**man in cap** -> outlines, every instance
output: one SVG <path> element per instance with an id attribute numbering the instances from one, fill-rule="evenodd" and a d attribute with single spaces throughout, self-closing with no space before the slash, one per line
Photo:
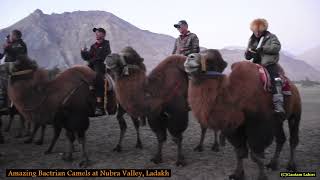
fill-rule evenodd
<path id="1" fill-rule="evenodd" d="M 176 39 L 174 47 L 172 54 L 179 54 L 187 56 L 192 53 L 198 53 L 200 50 L 199 44 L 199 40 L 196 34 L 192 33 L 188 30 L 188 25 L 186 21 L 184 20 L 182 20 L 175 24 L 174 23 L 174 27 L 177 28 L 180 33 L 180 36 Z"/>
<path id="2" fill-rule="evenodd" d="M 268 27 L 268 22 L 264 19 L 255 19 L 251 24 L 250 28 L 253 33 L 250 38 L 247 49 L 245 53 L 245 58 L 250 61 L 252 58 L 254 63 L 260 64 L 266 68 L 269 73 L 271 78 L 273 98 L 274 110 L 277 113 L 283 116 L 286 113 L 283 106 L 284 102 L 284 98 L 282 92 L 282 82 L 280 78 L 278 66 L 277 66 L 279 59 L 279 54 L 281 47 L 281 45 L 276 35 L 273 34 L 267 31 Z"/>
<path id="3" fill-rule="evenodd" d="M 109 41 L 105 39 L 106 33 L 106 31 L 102 28 L 93 28 L 93 32 L 95 32 L 96 37 L 96 41 L 95 43 L 91 45 L 89 52 L 86 47 L 81 50 L 81 55 L 83 59 L 84 60 L 88 62 L 88 66 L 92 69 L 97 73 L 96 86 L 96 90 L 97 104 L 95 112 L 95 116 L 101 116 L 105 114 L 104 107 L 104 77 L 106 72 L 105 69 L 105 62 L 104 64 L 105 59 L 111 52 L 110 45 Z"/>

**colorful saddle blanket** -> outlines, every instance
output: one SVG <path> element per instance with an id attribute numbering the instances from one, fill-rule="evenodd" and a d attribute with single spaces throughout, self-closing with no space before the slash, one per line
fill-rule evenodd
<path id="1" fill-rule="evenodd" d="M 264 89 L 269 92 L 271 92 L 271 82 L 270 75 L 266 68 L 258 64 L 256 64 L 258 68 L 260 76 L 260 78 L 263 84 Z M 291 89 L 290 85 L 289 80 L 285 75 L 281 74 L 280 77 L 282 80 L 282 91 L 284 95 L 291 95 Z"/>

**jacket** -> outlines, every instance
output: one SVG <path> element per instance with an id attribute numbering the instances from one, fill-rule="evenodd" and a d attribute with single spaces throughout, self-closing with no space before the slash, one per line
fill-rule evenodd
<path id="1" fill-rule="evenodd" d="M 181 35 L 176 39 L 174 47 L 172 54 L 179 54 L 187 56 L 192 53 L 198 53 L 200 50 L 199 44 L 199 40 L 196 34 L 189 32 L 185 35 Z"/>
<path id="2" fill-rule="evenodd" d="M 257 63 L 261 64 L 261 65 L 265 66 L 278 63 L 279 59 L 279 53 L 281 48 L 281 44 L 276 35 L 273 34 L 268 31 L 266 31 L 264 35 L 263 34 L 264 38 L 263 40 L 260 48 L 256 57 L 249 52 L 248 53 L 248 49 L 256 50 L 257 47 L 259 42 L 260 38 L 256 38 L 253 34 L 251 37 L 248 44 L 247 50 L 245 54 L 245 59 L 249 60 L 253 58 L 255 63 L 256 58 L 259 59 Z"/>

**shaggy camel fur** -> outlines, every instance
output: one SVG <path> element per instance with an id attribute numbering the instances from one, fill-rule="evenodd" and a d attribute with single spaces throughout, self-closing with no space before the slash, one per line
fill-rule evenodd
<path id="1" fill-rule="evenodd" d="M 167 130 L 169 131 L 178 147 L 177 160 L 176 165 L 185 165 L 184 157 L 182 153 L 182 134 L 188 126 L 188 107 L 186 98 L 188 82 L 186 72 L 185 74 L 183 64 L 187 58 L 183 56 L 171 56 L 162 61 L 147 77 L 145 67 L 143 63 L 143 59 L 132 47 L 127 47 L 122 50 L 120 54 L 113 54 L 107 58 L 107 66 L 115 74 L 116 94 L 117 99 L 121 106 L 131 117 L 135 118 L 147 116 L 149 126 L 156 135 L 158 140 L 158 147 L 157 152 L 151 160 L 155 163 L 159 163 L 162 162 L 162 150 L 163 144 L 167 137 Z"/>
<path id="2" fill-rule="evenodd" d="M 190 54 L 185 64 L 185 68 L 190 77 L 188 95 L 188 99 L 193 113 L 198 119 L 203 126 L 211 128 L 215 130 L 223 130 L 229 141 L 235 148 L 237 159 L 237 166 L 235 172 L 230 177 L 230 179 L 244 179 L 243 158 L 247 157 L 250 148 L 252 160 L 259 166 L 259 179 L 263 180 L 267 179 L 264 169 L 264 165 L 262 160 L 265 148 L 271 144 L 275 134 L 277 147 L 274 156 L 269 165 L 275 170 L 278 166 L 278 158 L 285 140 L 285 135 L 283 131 L 283 120 L 273 114 L 272 100 L 271 93 L 264 91 L 259 74 L 258 67 L 254 64 L 250 62 L 239 62 L 232 65 L 232 73 L 228 76 L 221 73 L 227 65 L 218 50 L 209 49 L 197 54 Z M 295 149 L 298 143 L 299 124 L 301 115 L 301 104 L 299 92 L 294 84 L 290 82 L 292 95 L 285 97 L 285 105 L 290 133 L 290 143 L 291 153 L 288 165 L 288 170 L 296 170 L 295 159 Z"/>

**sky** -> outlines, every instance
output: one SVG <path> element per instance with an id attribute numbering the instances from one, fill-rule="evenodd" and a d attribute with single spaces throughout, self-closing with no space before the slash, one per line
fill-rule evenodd
<path id="1" fill-rule="evenodd" d="M 320 45 L 320 0 L 218 0 L 185 0 L 183 1 L 177 0 L 98 0 L 1 0 L 0 23 L 0 29 L 7 27 L 27 16 L 37 9 L 41 9 L 45 14 L 92 10 L 100 10 L 110 12 L 117 16 L 142 29 L 158 33 L 166 34 L 177 37 L 179 32 L 172 25 L 183 18 L 188 22 L 190 31 L 196 33 L 200 40 L 200 45 L 207 48 L 220 48 L 234 46 L 246 46 L 251 33 L 249 27 L 251 21 L 256 18 L 264 18 L 268 20 L 269 24 L 269 30 L 278 36 L 282 44 L 282 49 L 294 55 L 297 55 L 310 48 Z"/>

